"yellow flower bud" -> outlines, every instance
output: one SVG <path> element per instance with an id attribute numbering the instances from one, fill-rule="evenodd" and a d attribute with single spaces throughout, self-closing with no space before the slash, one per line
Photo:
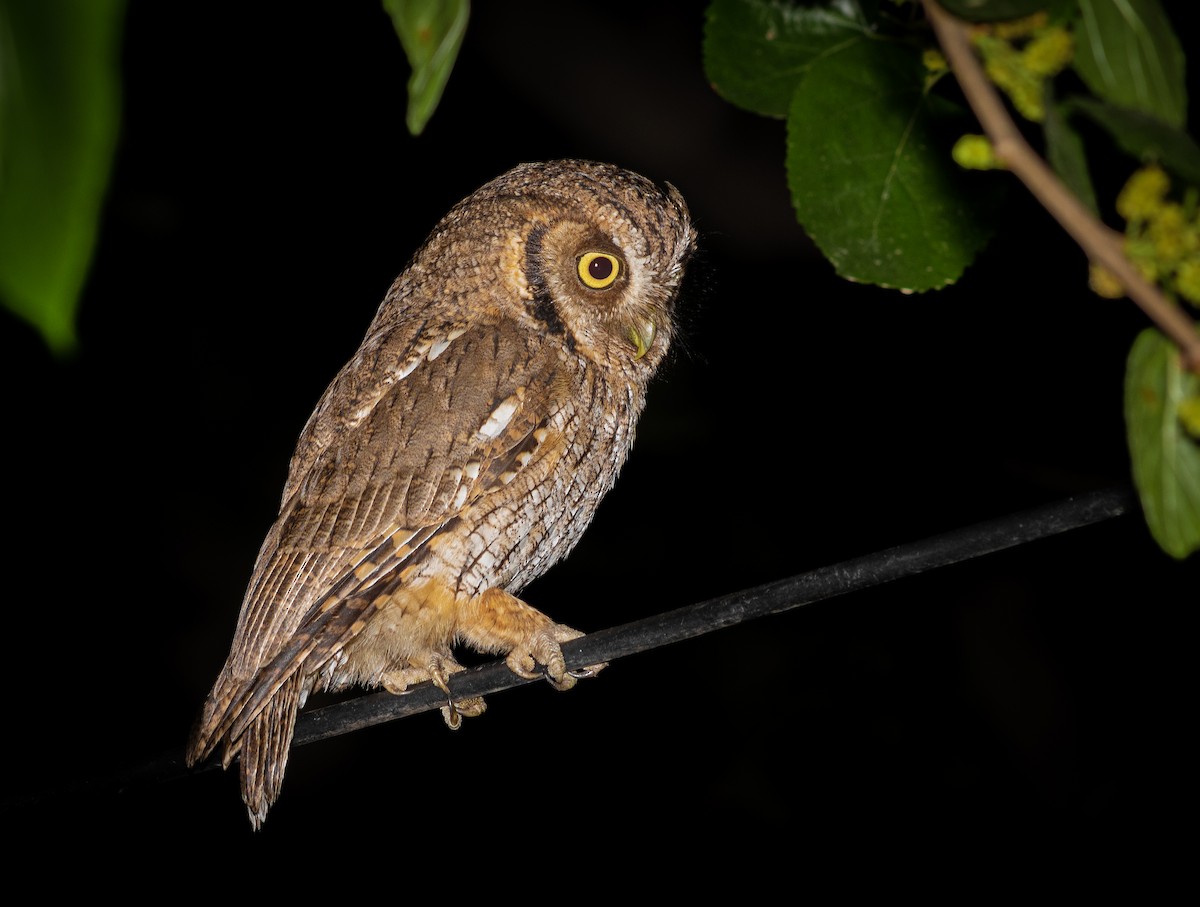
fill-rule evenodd
<path id="1" fill-rule="evenodd" d="M 945 72 L 948 68 L 948 64 L 943 54 L 936 48 L 928 48 L 923 51 L 922 60 L 923 64 L 928 72 L 938 74 Z"/>
<path id="2" fill-rule="evenodd" d="M 1169 264 L 1175 262 L 1184 255 L 1184 241 L 1187 223 L 1182 206 L 1176 203 L 1163 203 L 1151 216 L 1147 235 L 1154 245 L 1155 253 L 1160 262 Z"/>
<path id="3" fill-rule="evenodd" d="M 1089 270 L 1089 285 L 1092 291 L 1103 298 L 1116 299 L 1126 295 L 1123 286 L 1111 272 L 1099 264 L 1091 264 Z"/>
<path id="4" fill-rule="evenodd" d="M 1003 164 L 996 158 L 991 142 L 986 136 L 969 134 L 960 137 L 953 147 L 952 156 L 955 162 L 965 169 L 985 170 L 996 169 L 1003 169 Z"/>
<path id="5" fill-rule="evenodd" d="M 1052 27 L 1040 32 L 1026 47 L 1022 54 L 1022 60 L 1026 68 L 1034 75 L 1041 78 L 1052 77 L 1064 69 L 1070 62 L 1073 56 L 1074 48 L 1072 35 L 1064 27 Z"/>
<path id="6" fill-rule="evenodd" d="M 1014 86 L 1008 92 L 1014 106 L 1021 115 L 1032 122 L 1042 122 L 1045 117 L 1044 101 L 1042 87 L 1040 81 L 1029 84 L 1022 83 Z"/>
<path id="7" fill-rule="evenodd" d="M 1200 305 L 1200 258 L 1192 257 L 1181 263 L 1176 272 L 1176 288 L 1179 294 L 1194 305 Z"/>
<path id="8" fill-rule="evenodd" d="M 1129 179 L 1118 195 L 1116 205 L 1118 213 L 1128 221 L 1140 221 L 1150 219 L 1161 206 L 1170 185 L 1167 175 L 1159 166 L 1151 165 L 1135 172 Z"/>

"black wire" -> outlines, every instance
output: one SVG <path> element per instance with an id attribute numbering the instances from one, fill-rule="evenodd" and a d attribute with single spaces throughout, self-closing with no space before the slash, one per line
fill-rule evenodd
<path id="1" fill-rule="evenodd" d="M 1017 546 L 1124 515 L 1136 508 L 1136 497 L 1127 486 L 1086 494 L 849 560 L 799 575 L 589 634 L 562 645 L 567 668 L 575 670 L 657 648 L 768 615 L 775 614 Z M 298 717 L 293 746 L 306 744 L 445 706 L 446 696 L 430 683 L 422 683 L 403 695 L 373 693 L 305 712 Z M 216 767 L 216 760 L 190 770 L 185 767 L 182 750 L 165 755 L 114 778 L 83 785 L 89 790 L 120 790 L 133 785 L 167 780 Z M 488 695 L 533 682 L 514 675 L 499 661 L 454 674 L 448 684 L 455 699 Z"/>
<path id="2" fill-rule="evenodd" d="M 1083 495 L 838 563 L 796 576 L 588 634 L 561 646 L 569 670 L 617 659 L 695 637 L 756 618 L 771 615 L 1013 547 L 1123 515 L 1137 505 L 1132 490 L 1122 487 Z M 446 696 L 428 683 L 402 696 L 377 692 L 300 715 L 294 743 L 309 743 L 446 705 Z M 453 675 L 448 686 L 456 698 L 483 696 L 533 682 L 513 675 L 500 661 Z"/>

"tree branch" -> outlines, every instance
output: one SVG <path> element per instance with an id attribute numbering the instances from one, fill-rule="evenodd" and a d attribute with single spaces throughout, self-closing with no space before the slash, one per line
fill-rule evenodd
<path id="1" fill-rule="evenodd" d="M 1078 244 L 1093 263 L 1102 266 L 1115 276 L 1129 296 L 1180 349 L 1182 367 L 1200 373 L 1200 337 L 1193 322 L 1156 287 L 1144 278 L 1124 253 L 1123 236 L 1097 220 L 1069 190 L 1024 139 L 976 58 L 971 45 L 967 25 L 944 10 L 935 0 L 923 0 L 926 13 L 946 57 L 971 107 L 992 144 L 996 157 L 1024 183 L 1027 188 Z"/>

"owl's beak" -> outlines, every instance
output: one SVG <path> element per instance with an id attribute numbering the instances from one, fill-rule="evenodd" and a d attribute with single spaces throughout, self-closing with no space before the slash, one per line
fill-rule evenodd
<path id="1" fill-rule="evenodd" d="M 640 324 L 636 323 L 629 325 L 629 338 L 636 350 L 635 361 L 643 358 L 653 343 L 657 332 L 656 326 L 653 320 L 648 319 Z"/>

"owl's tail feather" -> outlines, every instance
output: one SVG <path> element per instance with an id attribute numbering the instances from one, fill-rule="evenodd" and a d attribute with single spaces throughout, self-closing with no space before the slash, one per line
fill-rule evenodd
<path id="1" fill-rule="evenodd" d="M 308 626 L 296 631 L 291 641 L 249 679 L 237 675 L 228 661 L 205 703 L 201 715 L 193 728 L 187 748 L 187 764 L 192 766 L 204 759 L 224 740 L 226 744 L 222 767 L 228 767 L 250 728 L 276 712 L 282 702 L 293 702 L 299 707 L 302 680 L 306 663 L 322 664 L 334 650 L 357 633 L 362 626 L 358 619 L 369 606 L 369 600 L 359 599 L 350 604 L 339 601 L 339 606 L 320 613 Z M 293 713 L 287 730 L 289 740 L 295 717 Z"/>
<path id="2" fill-rule="evenodd" d="M 265 820 L 268 810 L 277 798 L 281 789 L 298 710 L 300 706 L 301 680 L 300 674 L 293 674 L 270 699 L 262 710 L 248 726 L 236 743 L 230 741 L 227 759 L 239 752 L 241 792 L 253 827 L 257 831 Z"/>
<path id="3" fill-rule="evenodd" d="M 265 820 L 268 810 L 277 798 L 281 788 L 302 694 L 303 676 L 298 671 L 284 679 L 235 734 L 229 732 L 230 714 L 241 714 L 240 697 L 230 690 L 233 685 L 218 685 L 207 701 L 201 718 L 193 729 L 187 750 L 187 762 L 189 766 L 199 763 L 224 741 L 221 764 L 226 769 L 238 757 L 242 798 L 247 807 L 252 825 L 257 831 Z"/>

